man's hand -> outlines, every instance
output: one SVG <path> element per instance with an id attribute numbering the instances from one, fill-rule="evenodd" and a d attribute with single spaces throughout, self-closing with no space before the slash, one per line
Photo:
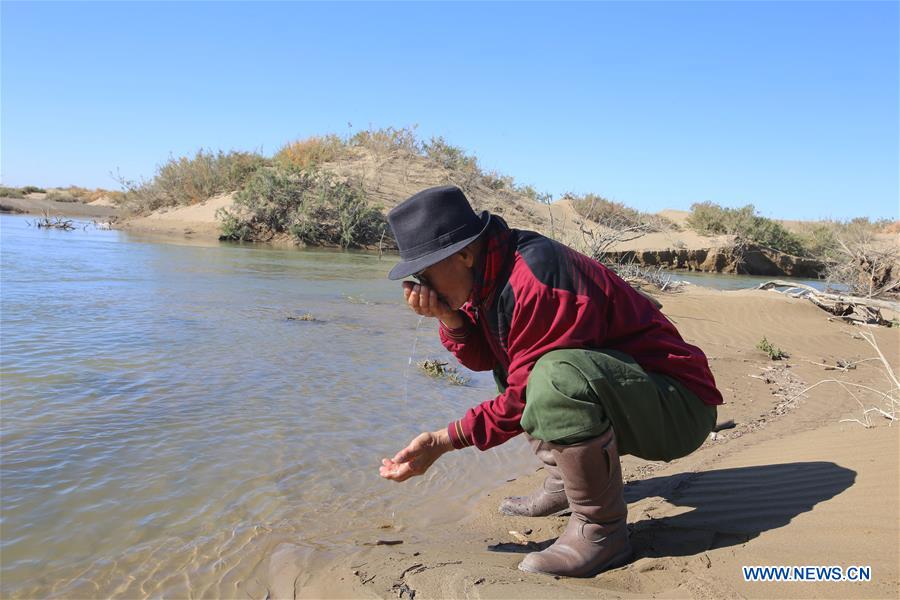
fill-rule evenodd
<path id="1" fill-rule="evenodd" d="M 452 330 L 463 326 L 464 322 L 459 312 L 451 309 L 445 302 L 440 299 L 434 290 L 426 286 L 407 281 L 403 281 L 402 285 L 405 299 L 410 308 L 419 315 L 437 318 Z"/>
<path id="2" fill-rule="evenodd" d="M 405 448 L 399 452 L 391 459 L 386 458 L 382 459 L 382 465 L 379 470 L 380 475 L 384 478 L 399 482 L 405 481 L 411 477 L 424 474 L 431 465 L 443 454 L 454 449 L 446 429 L 433 432 L 426 432 L 419 435 Z"/>

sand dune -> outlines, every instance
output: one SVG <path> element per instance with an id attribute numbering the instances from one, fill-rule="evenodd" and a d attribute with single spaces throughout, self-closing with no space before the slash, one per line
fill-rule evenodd
<path id="1" fill-rule="evenodd" d="M 188 236 L 200 238 L 218 239 L 220 233 L 216 212 L 221 208 L 229 208 L 232 204 L 233 194 L 229 193 L 213 197 L 205 202 L 194 205 L 158 210 L 153 212 L 146 216 L 131 218 L 121 222 L 118 226 L 122 229 L 144 233 Z"/>

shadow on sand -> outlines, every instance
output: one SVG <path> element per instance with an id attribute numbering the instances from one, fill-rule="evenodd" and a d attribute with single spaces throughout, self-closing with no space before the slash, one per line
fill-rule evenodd
<path id="1" fill-rule="evenodd" d="M 652 478 L 626 485 L 625 496 L 630 505 L 645 498 L 660 497 L 676 507 L 685 507 L 685 512 L 672 516 L 645 519 L 629 526 L 635 560 L 646 557 L 682 556 L 698 554 L 708 550 L 745 543 L 762 532 L 786 526 L 795 517 L 838 495 L 854 484 L 856 472 L 830 462 L 798 462 L 781 464 L 714 470 Z M 490 548 L 495 551 L 524 553 L 544 549 L 555 540 L 525 545 L 501 544 Z"/>

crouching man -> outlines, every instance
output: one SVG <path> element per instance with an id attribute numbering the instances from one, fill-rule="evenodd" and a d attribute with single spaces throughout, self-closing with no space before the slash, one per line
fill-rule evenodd
<path id="1" fill-rule="evenodd" d="M 574 577 L 590 576 L 628 561 L 631 553 L 619 455 L 630 454 L 649 460 L 673 460 L 697 450 L 714 426 L 721 397 L 702 351 L 684 341 L 672 323 L 652 303 L 603 265 L 537 233 L 509 228 L 502 219 L 485 211 L 477 216 L 460 189 L 450 186 L 426 189 L 394 208 L 387 217 L 400 249 L 401 262 L 390 271 L 389 279 L 415 278 L 402 284 L 406 303 L 418 314 L 439 319 L 441 343 L 465 366 L 476 371 L 492 370 L 501 392 L 439 431 L 422 433 L 390 459 L 382 459 L 381 476 L 398 482 L 423 473 L 445 452 L 472 446 L 484 451 L 524 432 L 549 475 L 541 487 L 528 497 L 507 498 L 499 509 L 508 515 L 543 516 L 572 511 L 566 529 L 550 548 L 528 554 L 518 567 L 524 571 Z"/>

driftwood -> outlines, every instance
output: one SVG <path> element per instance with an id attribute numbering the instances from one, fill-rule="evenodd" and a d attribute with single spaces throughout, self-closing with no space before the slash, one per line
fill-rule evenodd
<path id="1" fill-rule="evenodd" d="M 809 299 L 815 305 L 828 312 L 849 321 L 883 325 L 890 325 L 890 321 L 885 320 L 881 314 L 881 310 L 889 310 L 900 315 L 900 302 L 864 297 L 822 292 L 808 285 L 780 280 L 772 280 L 759 285 L 759 289 L 780 291 L 776 288 L 786 288 L 782 293 L 792 297 Z"/>
<path id="2" fill-rule="evenodd" d="M 59 229 L 67 231 L 75 229 L 75 227 L 72 220 L 63 218 L 59 216 L 51 217 L 48 211 L 44 210 L 41 217 L 32 222 L 33 221 L 25 221 L 30 225 L 35 226 L 40 229 Z"/>

